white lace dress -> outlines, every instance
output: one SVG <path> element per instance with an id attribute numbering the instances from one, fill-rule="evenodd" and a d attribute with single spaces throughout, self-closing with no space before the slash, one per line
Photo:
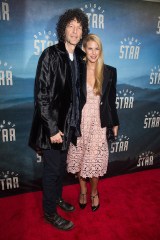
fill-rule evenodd
<path id="1" fill-rule="evenodd" d="M 67 171 L 74 174 L 80 171 L 80 176 L 84 178 L 89 177 L 89 178 L 102 176 L 106 173 L 108 164 L 108 145 L 106 139 L 106 128 L 101 128 L 100 119 L 100 96 L 96 96 L 93 92 L 93 89 L 87 85 L 87 98 L 86 103 L 82 111 L 81 132 L 82 136 L 77 139 L 77 147 L 70 143 L 67 159 Z"/>

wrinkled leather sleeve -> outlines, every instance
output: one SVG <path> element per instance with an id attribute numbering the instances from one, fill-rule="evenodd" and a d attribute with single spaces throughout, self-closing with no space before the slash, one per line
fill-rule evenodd
<path id="1" fill-rule="evenodd" d="M 114 126 L 115 126 L 119 125 L 119 121 L 117 113 L 116 104 L 116 93 L 117 77 L 117 72 L 116 68 L 113 68 L 112 66 L 111 75 L 112 81 L 111 83 L 108 99 L 111 112 L 112 116 L 112 122 Z"/>
<path id="2" fill-rule="evenodd" d="M 55 84 L 56 76 L 55 78 L 57 62 L 56 57 L 56 53 L 51 53 L 49 49 L 46 49 L 42 54 L 39 60 L 37 68 L 35 84 L 35 102 L 41 122 L 48 137 L 50 137 L 54 135 L 59 132 L 58 125 L 57 127 L 58 112 L 56 108 L 54 110 L 54 92 Z M 51 93 L 52 90 L 52 95 Z"/>

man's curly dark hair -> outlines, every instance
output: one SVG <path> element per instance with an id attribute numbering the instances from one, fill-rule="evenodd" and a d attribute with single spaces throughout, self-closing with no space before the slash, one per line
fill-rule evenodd
<path id="1" fill-rule="evenodd" d="M 65 31 L 67 24 L 69 24 L 72 20 L 76 19 L 82 26 L 82 37 L 81 42 L 85 36 L 89 33 L 88 22 L 88 18 L 86 14 L 80 9 L 78 8 L 74 8 L 76 9 L 70 9 L 64 12 L 64 14 L 60 16 L 58 21 L 57 24 L 57 28 L 56 26 L 58 40 L 61 41 L 65 42 Z"/>

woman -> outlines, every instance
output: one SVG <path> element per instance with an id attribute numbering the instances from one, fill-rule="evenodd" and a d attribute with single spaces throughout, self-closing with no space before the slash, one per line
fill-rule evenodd
<path id="1" fill-rule="evenodd" d="M 67 160 L 67 171 L 78 175 L 80 186 L 79 207 L 84 209 L 87 203 L 87 188 L 86 179 L 89 178 L 91 186 L 91 198 L 92 206 L 91 204 L 92 211 L 96 211 L 100 205 L 98 189 L 98 185 L 99 177 L 104 175 L 107 171 L 108 160 L 109 152 L 108 154 L 107 132 L 107 128 L 111 126 L 115 137 L 117 135 L 119 122 L 117 114 L 115 102 L 116 98 L 116 79 L 117 81 L 116 69 L 110 66 L 104 64 L 101 41 L 97 35 L 90 34 L 83 40 L 83 48 L 86 53 L 86 76 L 84 76 L 84 81 L 82 87 L 81 99 L 82 105 L 81 132 L 81 136 L 77 140 L 77 144 L 75 147 L 72 143 L 69 148 Z"/>

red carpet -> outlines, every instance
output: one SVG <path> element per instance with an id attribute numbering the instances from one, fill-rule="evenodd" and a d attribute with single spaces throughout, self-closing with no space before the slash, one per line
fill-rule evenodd
<path id="1" fill-rule="evenodd" d="M 65 213 L 59 209 L 59 213 L 65 217 L 71 220 L 75 223 L 75 228 L 68 232 L 64 232 L 56 229 L 43 221 L 43 214 L 41 205 L 42 199 L 42 192 L 29 193 L 0 199 L 0 240 L 62 240 L 66 239 L 71 240 L 140 240 L 160 240 L 160 169 L 155 169 L 153 170 L 148 170 L 131 174 L 128 174 L 106 179 L 100 181 L 99 185 L 100 201 L 101 205 L 98 211 L 94 213 L 91 212 L 90 203 L 90 199 L 88 196 L 88 204 L 85 210 L 80 210 L 77 202 L 79 191 L 78 184 L 64 187 L 64 198 L 76 206 L 76 211 L 72 213 Z"/>

